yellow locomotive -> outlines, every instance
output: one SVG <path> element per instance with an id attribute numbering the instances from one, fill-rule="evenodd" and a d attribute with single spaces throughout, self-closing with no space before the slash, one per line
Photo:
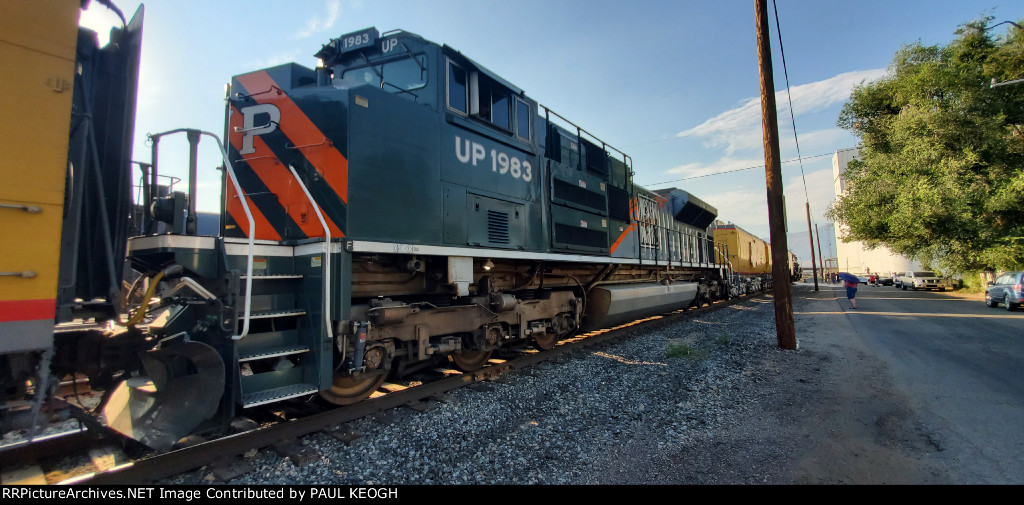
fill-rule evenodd
<path id="1" fill-rule="evenodd" d="M 48 392 L 56 386 L 39 370 L 53 370 L 57 377 L 78 371 L 82 363 L 118 362 L 116 356 L 88 356 L 99 349 L 98 343 L 111 336 L 109 321 L 116 321 L 121 309 L 121 292 L 131 199 L 131 155 L 141 39 L 142 8 L 130 22 L 112 30 L 110 43 L 101 48 L 96 33 L 77 26 L 82 0 L 13 0 L 4 3 L 4 14 L 0 19 L 0 64 L 4 69 L 4 92 L 0 94 L 0 144 L 4 158 L 0 166 L 0 298 L 0 389 L 3 393 L 5 429 L 19 424 L 19 410 L 39 411 Z M 15 400 L 27 397 L 35 399 L 30 409 Z M 75 341 L 75 346 L 57 346 L 63 340 Z M 108 0 L 97 0 L 120 14 Z"/>

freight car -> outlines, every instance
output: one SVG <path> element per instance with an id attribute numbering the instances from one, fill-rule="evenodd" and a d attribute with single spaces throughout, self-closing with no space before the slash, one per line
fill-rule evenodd
<path id="1" fill-rule="evenodd" d="M 717 220 L 713 226 L 713 237 L 715 242 L 722 244 L 723 248 L 728 251 L 727 258 L 732 277 L 730 284 L 734 295 L 757 291 L 770 288 L 772 284 L 772 262 L 770 244 L 733 223 L 725 223 Z M 791 250 L 787 256 L 791 283 L 802 279 L 802 272 L 797 257 Z"/>
<path id="2" fill-rule="evenodd" d="M 802 266 L 800 265 L 798 257 L 790 250 L 788 255 L 789 259 L 789 270 L 791 279 L 791 282 L 797 282 L 803 278 Z"/>
<path id="3" fill-rule="evenodd" d="M 54 374 L 81 372 L 97 387 L 109 387 L 101 409 L 109 426 L 151 446 L 164 449 L 189 432 L 225 430 L 232 418 L 255 406 L 317 395 L 340 406 L 366 399 L 389 376 L 400 376 L 445 361 L 467 372 L 479 368 L 501 347 L 532 345 L 544 351 L 572 333 L 729 297 L 728 250 L 711 235 L 717 210 L 679 188 L 651 192 L 633 184 L 632 159 L 529 97 L 520 89 L 454 49 L 401 30 L 385 33 L 369 28 L 333 39 L 319 50 L 317 68 L 288 64 L 235 76 L 230 83 L 223 142 L 213 133 L 186 128 L 152 135 L 153 162 L 142 165 L 143 189 L 138 235 L 127 240 L 127 259 L 137 280 L 122 293 L 108 292 L 107 300 L 125 299 L 128 320 L 39 347 L 54 356 Z M 196 209 L 197 145 L 205 137 L 222 146 L 224 184 L 220 233 L 200 236 Z M 191 145 L 188 192 L 162 193 L 157 153 L 161 138 L 181 134 Z M 118 320 L 117 312 L 94 320 Z"/>

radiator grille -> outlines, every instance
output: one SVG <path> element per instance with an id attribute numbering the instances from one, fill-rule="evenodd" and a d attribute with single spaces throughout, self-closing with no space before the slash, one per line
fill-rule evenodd
<path id="1" fill-rule="evenodd" d="M 487 227 L 488 225 L 488 242 L 498 244 L 509 244 L 509 213 L 492 210 L 488 210 Z"/>
<path id="2" fill-rule="evenodd" d="M 613 219 L 625 222 L 630 222 L 629 209 L 629 196 L 627 191 L 608 185 L 608 208 L 609 216 Z"/>
<path id="3" fill-rule="evenodd" d="M 607 208 L 605 197 L 604 193 L 595 192 L 569 183 L 556 178 L 554 181 L 554 197 L 570 202 L 585 206 L 603 213 Z"/>
<path id="4" fill-rule="evenodd" d="M 555 224 L 555 241 L 560 243 L 599 248 L 608 248 L 608 232 L 576 227 L 559 223 Z"/>

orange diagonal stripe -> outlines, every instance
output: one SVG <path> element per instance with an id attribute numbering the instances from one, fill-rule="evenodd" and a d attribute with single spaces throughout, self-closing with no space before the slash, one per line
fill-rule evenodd
<path id="1" fill-rule="evenodd" d="M 631 232 L 637 227 L 636 223 L 631 223 L 621 235 L 618 238 L 610 248 L 610 254 L 614 254 L 614 253 L 626 236 Z"/>
<path id="2" fill-rule="evenodd" d="M 307 198 L 288 168 L 279 161 L 273 152 L 261 138 L 256 135 L 253 145 L 255 152 L 242 157 L 249 165 L 255 174 L 271 192 L 275 194 L 287 213 L 307 237 L 324 237 L 323 230 Z M 235 134 L 235 127 L 241 125 L 241 115 L 233 106 L 229 124 L 230 142 L 237 152 L 241 150 L 241 134 Z M 343 237 L 344 235 L 334 222 L 325 214 L 325 220 L 330 228 L 332 237 Z"/>
<path id="3" fill-rule="evenodd" d="M 343 202 L 347 205 L 347 187 L 348 179 L 347 160 L 333 145 L 330 141 L 325 142 L 326 136 L 286 94 L 276 92 L 280 88 L 264 70 L 236 78 L 251 93 L 271 89 L 275 90 L 252 97 L 258 102 L 274 104 L 281 112 L 280 129 L 314 167 Z"/>
<path id="4" fill-rule="evenodd" d="M 280 241 L 281 237 L 271 225 L 267 219 L 251 199 L 252 198 L 246 197 L 246 201 L 252 215 L 255 226 L 255 239 Z M 234 186 L 228 181 L 226 194 L 227 200 L 226 209 L 244 235 L 248 237 L 249 231 L 248 222 L 241 204 L 237 197 Z"/>

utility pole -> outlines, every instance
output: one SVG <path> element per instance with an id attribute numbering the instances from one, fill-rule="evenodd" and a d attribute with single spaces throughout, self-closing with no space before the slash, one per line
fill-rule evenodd
<path id="1" fill-rule="evenodd" d="M 819 260 L 822 270 L 822 279 L 825 279 L 825 265 L 822 254 L 822 250 L 820 242 L 820 232 L 817 225 L 815 225 L 815 233 L 817 237 L 818 249 Z"/>
<path id="2" fill-rule="evenodd" d="M 766 0 L 755 0 L 757 41 L 760 80 L 762 119 L 766 174 L 767 198 L 771 244 L 773 287 L 778 346 L 791 351 L 796 349 L 795 325 L 793 316 L 790 279 L 788 271 L 788 247 L 785 229 L 785 219 L 775 95 L 768 24 L 768 17 Z"/>
<path id="3" fill-rule="evenodd" d="M 806 204 L 806 209 L 808 224 L 809 239 L 810 245 L 810 250 L 812 265 L 812 272 L 815 272 L 817 269 L 815 258 L 814 249 L 814 238 L 811 233 L 812 229 L 811 216 L 810 214 L 809 201 Z M 816 292 L 819 291 L 818 279 L 817 275 L 813 275 L 814 279 L 814 289 Z"/>

